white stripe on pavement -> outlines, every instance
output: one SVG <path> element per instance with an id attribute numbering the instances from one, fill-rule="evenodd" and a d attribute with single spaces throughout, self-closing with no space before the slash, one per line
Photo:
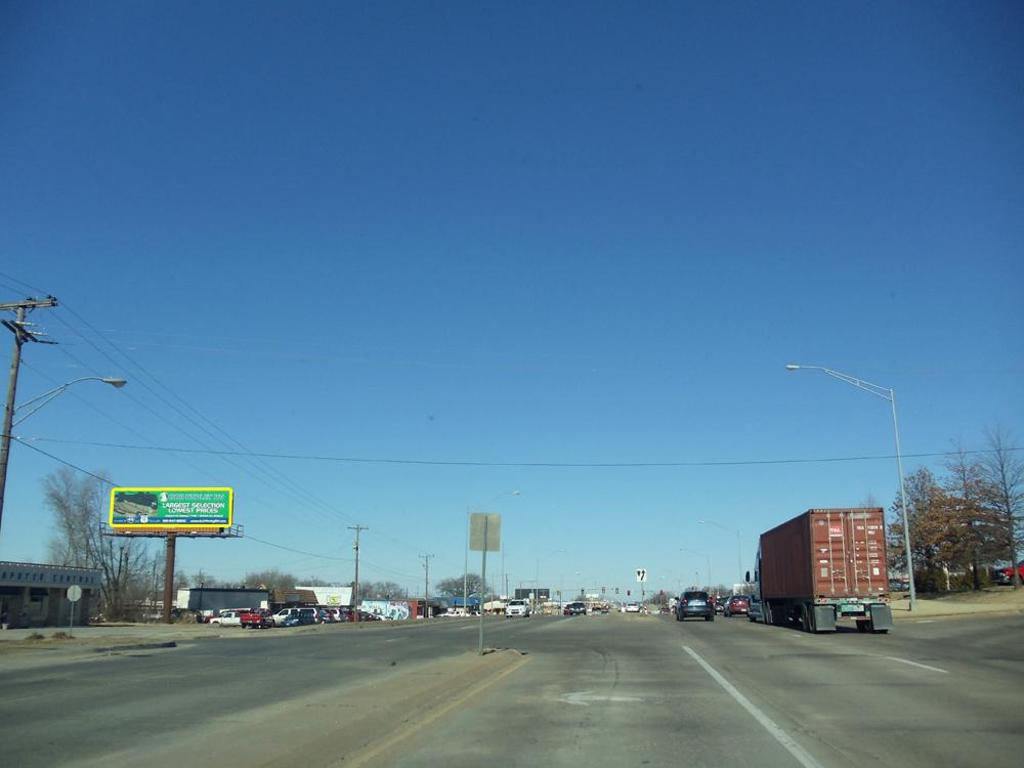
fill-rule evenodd
<path id="1" fill-rule="evenodd" d="M 716 670 L 694 651 L 689 647 L 684 645 L 683 649 L 728 693 L 752 716 L 805 768 L 824 768 L 816 760 L 781 728 L 741 693 Z"/>
<path id="2" fill-rule="evenodd" d="M 948 671 L 940 668 L 923 664 L 909 660 L 896 657 L 886 656 L 882 658 L 906 664 L 927 670 L 941 673 L 948 674 Z"/>

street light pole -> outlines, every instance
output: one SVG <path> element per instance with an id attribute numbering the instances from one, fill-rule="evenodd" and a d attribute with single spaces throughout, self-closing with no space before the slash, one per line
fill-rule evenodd
<path id="1" fill-rule="evenodd" d="M 26 332 L 24 336 L 16 330 L 3 423 L 3 431 L 0 437 L 0 526 L 2 521 L 7 474 L 13 427 L 26 419 L 74 384 L 86 381 L 99 381 L 121 389 L 127 382 L 124 378 L 88 376 L 75 379 L 41 394 L 24 402 L 16 408 L 14 404 L 15 400 L 22 345 L 26 340 L 39 341 L 31 334 Z M 18 321 L 14 323 L 3 322 L 9 327 L 20 329 L 24 321 L 24 310 L 19 310 Z M 14 416 L 16 411 L 21 411 L 34 402 L 36 405 L 15 420 Z"/>
<path id="2" fill-rule="evenodd" d="M 680 548 L 680 551 L 705 557 L 707 569 L 707 586 L 710 591 L 711 585 L 711 559 L 709 554 L 695 551 L 684 548 Z"/>
<path id="3" fill-rule="evenodd" d="M 877 385 L 844 373 L 820 366 L 811 366 L 791 364 L 785 366 L 788 371 L 807 370 L 817 370 L 879 397 L 890 402 L 894 431 L 904 539 L 909 585 L 910 611 L 916 611 L 916 594 L 910 534 L 900 440 L 896 408 L 896 400 L 894 388 L 888 388 Z"/>
<path id="4" fill-rule="evenodd" d="M 742 534 L 741 530 L 736 529 L 723 525 L 712 520 L 699 520 L 697 524 L 710 524 L 728 532 L 735 533 L 737 538 L 737 553 L 738 583 L 744 583 L 743 573 L 742 554 Z"/>

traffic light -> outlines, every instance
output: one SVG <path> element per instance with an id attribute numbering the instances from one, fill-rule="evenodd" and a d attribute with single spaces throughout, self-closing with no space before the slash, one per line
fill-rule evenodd
<path id="1" fill-rule="evenodd" d="M 615 594 L 620 594 L 620 588 L 616 587 L 615 590 Z"/>
<path id="2" fill-rule="evenodd" d="M 602 594 L 605 594 L 606 592 L 606 587 L 602 586 L 601 590 Z"/>
<path id="3" fill-rule="evenodd" d="M 631 594 L 631 590 L 627 590 L 627 596 L 630 596 Z"/>

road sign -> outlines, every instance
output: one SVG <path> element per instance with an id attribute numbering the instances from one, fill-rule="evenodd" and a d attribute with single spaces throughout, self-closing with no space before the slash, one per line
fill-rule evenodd
<path id="1" fill-rule="evenodd" d="M 209 529 L 231 527 L 233 518 L 233 489 L 224 487 L 210 488 L 115 488 L 111 489 L 109 525 L 114 529 Z"/>
<path id="2" fill-rule="evenodd" d="M 642 568 L 637 568 L 635 572 L 636 574 L 636 581 L 639 583 L 647 583 L 647 570 Z"/>
<path id="3" fill-rule="evenodd" d="M 485 551 L 496 552 L 500 551 L 501 515 L 497 513 L 472 513 L 470 520 L 470 550 L 475 551 Z"/>
<path id="4" fill-rule="evenodd" d="M 73 603 L 79 601 L 82 596 L 82 588 L 78 585 L 71 585 L 67 590 L 66 596 L 69 601 Z"/>

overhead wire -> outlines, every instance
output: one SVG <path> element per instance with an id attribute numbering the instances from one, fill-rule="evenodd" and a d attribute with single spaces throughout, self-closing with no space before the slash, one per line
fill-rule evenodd
<path id="1" fill-rule="evenodd" d="M 645 468 L 683 468 L 778 465 L 853 462 L 891 460 L 896 458 L 894 454 L 879 454 L 821 457 L 802 457 L 754 459 L 634 462 L 575 462 L 555 461 L 543 462 L 421 459 L 366 457 L 270 452 L 256 452 L 259 457 L 300 461 L 367 464 L 486 468 L 622 469 Z M 203 454 L 249 455 L 233 451 L 206 450 L 165 446 L 151 446 L 43 437 L 33 437 L 37 441 L 110 448 Z M 961 455 L 977 455 L 993 453 L 991 449 L 901 453 L 902 458 L 939 458 Z M 1024 446 L 1012 446 L 1002 450 L 1016 452 L 1024 450 Z"/>

